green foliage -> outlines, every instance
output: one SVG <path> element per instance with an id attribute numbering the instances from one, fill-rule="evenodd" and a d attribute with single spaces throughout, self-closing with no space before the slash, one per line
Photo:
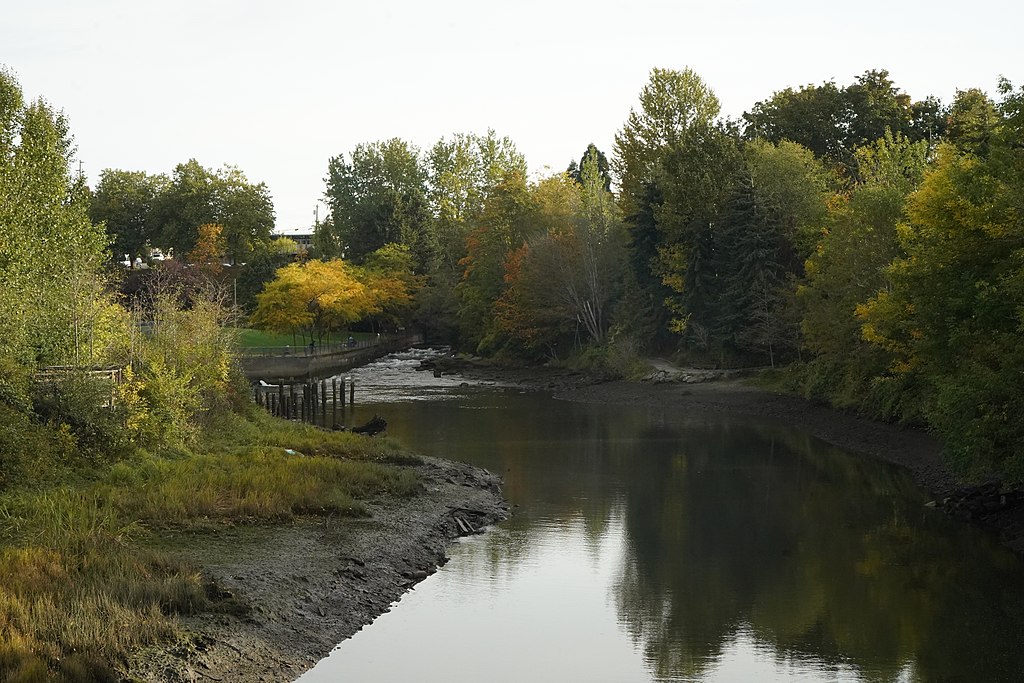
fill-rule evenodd
<path id="1" fill-rule="evenodd" d="M 886 268 L 901 252 L 897 234 L 898 225 L 904 220 L 907 197 L 919 184 L 924 173 L 926 144 L 888 134 L 873 145 L 857 151 L 863 179 L 848 193 L 830 198 L 821 236 L 814 253 L 806 262 L 806 273 L 796 292 L 803 312 L 801 327 L 804 343 L 816 357 L 797 369 L 801 394 L 842 407 L 896 420 L 917 421 L 921 413 L 920 385 L 913 378 L 894 373 L 892 352 L 868 341 L 864 335 L 857 308 L 891 285 Z"/>
<path id="2" fill-rule="evenodd" d="M 15 485 L 23 485 L 52 478 L 56 474 L 62 472 L 75 453 L 75 441 L 69 430 L 42 424 L 24 411 L 0 402 L 0 491 Z"/>
<path id="3" fill-rule="evenodd" d="M 149 258 L 147 245 L 161 243 L 161 236 L 153 219 L 153 210 L 158 197 L 169 189 L 170 179 L 163 174 L 151 175 L 147 173 L 105 169 L 101 174 L 89 206 L 89 216 L 93 223 L 104 225 L 111 240 L 113 254 L 119 258 L 126 254 L 131 261 L 136 257 Z"/>
<path id="4" fill-rule="evenodd" d="M 238 392 L 234 382 L 234 334 L 228 325 L 230 314 L 226 293 L 215 287 L 185 291 L 179 282 L 155 279 L 146 294 L 146 309 L 138 311 L 137 330 L 144 315 L 150 324 L 150 333 L 133 339 L 124 380 L 117 388 L 116 401 L 125 415 L 125 429 L 135 443 L 148 448 L 179 448 L 194 443 L 203 424 L 230 410 L 235 405 Z"/>
<path id="5" fill-rule="evenodd" d="M 506 177 L 491 190 L 481 214 L 475 221 L 475 228 L 466 239 L 466 256 L 459 262 L 464 272 L 456 288 L 459 301 L 458 317 L 461 340 L 464 344 L 481 352 L 497 344 L 498 333 L 492 312 L 493 305 L 504 290 L 504 266 L 509 254 L 531 235 L 540 230 L 536 220 L 539 210 L 537 199 L 523 175 L 516 173 Z"/>
<path id="6" fill-rule="evenodd" d="M 408 246 L 415 256 L 417 270 L 422 273 L 431 266 L 437 247 L 428 215 L 425 184 L 426 173 L 417 148 L 395 138 L 388 141 L 357 145 L 347 161 L 343 154 L 329 159 L 326 196 L 331 211 L 330 222 L 319 227 L 320 232 L 329 229 L 340 248 L 340 253 L 323 254 L 347 259 L 359 265 L 367 255 L 389 243 L 398 243 Z M 322 247 L 330 241 L 321 239 Z"/>
<path id="7" fill-rule="evenodd" d="M 949 110 L 946 136 L 946 140 L 964 152 L 981 156 L 987 156 L 989 140 L 1000 119 L 995 103 L 978 88 L 959 90 Z"/>
<path id="8" fill-rule="evenodd" d="M 7 72 L 0 70 L 0 128 L 0 256 L 0 355 L 23 365 L 79 362 L 83 343 L 96 325 L 92 313 L 102 308 L 103 288 L 96 274 L 103 261 L 106 242 L 102 229 L 92 225 L 87 215 L 88 195 L 70 172 L 72 143 L 66 119 L 41 100 L 25 105 L 18 84 Z"/>
<path id="9" fill-rule="evenodd" d="M 116 394 L 116 387 L 110 379 L 98 379 L 80 372 L 71 371 L 61 377 L 37 384 L 33 393 L 33 410 L 40 418 L 60 430 L 66 430 L 73 438 L 76 446 L 75 457 L 78 466 L 125 458 L 134 451 L 129 432 L 125 429 L 126 415 L 124 407 L 113 401 Z"/>
<path id="10" fill-rule="evenodd" d="M 854 151 L 884 136 L 887 130 L 915 141 L 936 138 L 941 131 L 934 130 L 941 119 L 934 101 L 914 104 L 909 96 L 897 89 L 886 70 L 870 70 L 857 77 L 851 85 L 840 88 L 830 81 L 819 86 L 809 85 L 794 91 L 791 87 L 777 92 L 768 100 L 759 102 L 742 116 L 746 124 L 745 135 L 748 139 L 762 139 L 777 143 L 787 140 L 798 143 L 811 150 L 818 157 L 838 166 L 846 178 L 856 180 L 859 173 Z"/>
<path id="11" fill-rule="evenodd" d="M 233 272 L 237 273 L 237 277 L 233 284 L 235 289 L 234 293 L 237 297 L 237 305 L 242 312 L 251 314 L 255 309 L 257 302 L 256 297 L 263 289 L 267 283 L 273 280 L 278 270 L 294 260 L 295 254 L 283 249 L 290 245 L 280 243 L 285 241 L 295 243 L 285 238 L 278 238 L 268 245 L 255 248 L 245 265 L 234 267 Z"/>
<path id="12" fill-rule="evenodd" d="M 527 176 L 526 161 L 508 137 L 500 137 L 491 129 L 485 135 L 457 134 L 448 139 L 441 139 L 427 152 L 425 162 L 427 170 L 427 197 L 439 250 L 436 268 L 443 287 L 461 277 L 462 271 L 459 262 L 466 254 L 466 241 L 490 194 L 507 176 Z"/>
<path id="13" fill-rule="evenodd" d="M 566 171 L 567 175 L 578 183 L 584 185 L 583 169 L 584 165 L 588 163 L 588 159 L 593 159 L 596 163 L 596 171 L 602 181 L 603 189 L 607 192 L 611 192 L 611 169 L 605 154 L 592 143 L 590 143 L 579 161 L 580 162 L 572 161 Z"/>
<path id="14" fill-rule="evenodd" d="M 252 252 L 269 242 L 274 223 L 274 211 L 269 191 L 264 183 L 252 184 L 240 169 L 229 165 L 215 171 L 203 167 L 194 158 L 175 167 L 170 180 L 154 198 L 147 222 L 160 246 L 173 249 L 175 254 L 184 255 L 194 249 L 199 237 L 199 227 L 208 224 L 222 225 L 228 258 L 235 262 L 246 261 Z"/>
<path id="15" fill-rule="evenodd" d="M 709 125 L 719 114 L 720 104 L 710 87 L 691 69 L 681 71 L 654 68 L 639 96 L 640 110 L 632 110 L 621 131 L 616 134 L 612 166 L 619 178 L 623 212 L 627 217 L 641 209 L 650 184 L 657 181 L 665 153 L 677 147 L 685 136 L 693 129 L 701 130 Z"/>
<path id="16" fill-rule="evenodd" d="M 887 272 L 892 284 L 860 309 L 867 338 L 893 355 L 895 371 L 918 377 L 926 387 L 924 407 L 930 423 L 943 438 L 949 453 L 962 472 L 976 477 L 1001 476 L 1016 482 L 1024 481 L 1024 458 L 1020 457 L 1024 436 L 1020 398 L 1024 383 L 1024 358 L 1019 345 L 1024 322 L 1024 237 L 1020 224 L 1020 193 L 1024 185 L 1024 155 L 1020 150 L 1024 134 L 1024 91 L 1015 92 L 1004 83 L 999 122 L 991 131 L 986 158 L 949 145 L 940 148 L 937 163 L 909 202 L 909 223 L 898 233 L 905 256 L 894 261 Z"/>

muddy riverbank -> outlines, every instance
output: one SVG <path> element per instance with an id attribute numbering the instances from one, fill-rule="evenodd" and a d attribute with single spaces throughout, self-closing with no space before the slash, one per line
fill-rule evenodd
<path id="1" fill-rule="evenodd" d="M 169 648 L 140 651 L 129 664 L 129 681 L 185 681 L 280 682 L 292 680 L 329 653 L 334 646 L 389 610 L 392 603 L 447 561 L 445 549 L 455 539 L 509 516 L 509 511 L 500 494 L 500 479 L 484 470 L 468 465 L 423 457 L 423 464 L 413 466 L 423 486 L 414 497 L 371 501 L 371 517 L 359 519 L 304 518 L 288 524 L 262 527 L 238 526 L 215 531 L 162 535 L 161 547 L 199 567 L 216 591 L 233 596 L 241 606 L 237 615 L 206 615 L 184 619 L 184 627 L 191 635 Z"/>

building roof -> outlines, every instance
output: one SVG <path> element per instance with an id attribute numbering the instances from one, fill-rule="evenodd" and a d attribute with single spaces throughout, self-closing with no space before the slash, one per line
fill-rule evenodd
<path id="1" fill-rule="evenodd" d="M 275 227 L 272 233 L 272 237 L 286 237 L 294 239 L 298 237 L 312 237 L 314 233 L 314 228 L 306 226 L 302 227 Z"/>

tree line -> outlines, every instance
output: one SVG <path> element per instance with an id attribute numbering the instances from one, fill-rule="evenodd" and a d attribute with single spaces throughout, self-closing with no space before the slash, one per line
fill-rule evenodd
<path id="1" fill-rule="evenodd" d="M 250 183 L 239 169 L 207 170 L 192 159 L 165 176 L 107 169 L 92 192 L 65 167 L 71 151 L 66 122 L 43 103 L 8 108 L 4 148 L 6 192 L 19 200 L 5 203 L 4 285 L 32 296 L 5 298 L 4 343 L 27 364 L 83 356 L 82 329 L 89 329 L 92 358 L 102 335 L 93 323 L 116 310 L 98 273 L 107 249 L 130 254 L 158 245 L 211 272 L 230 262 L 240 305 L 257 325 L 321 335 L 352 326 L 419 327 L 432 339 L 491 356 L 590 363 L 623 375 L 641 352 L 675 353 L 684 362 L 725 366 L 786 365 L 778 380 L 808 397 L 885 418 L 923 424 L 937 432 L 964 473 L 1024 479 L 1018 449 L 1024 436 L 1018 407 L 1024 364 L 1019 347 L 1022 319 L 1020 203 L 1022 92 L 1003 80 L 994 99 L 978 89 L 960 90 L 949 104 L 930 98 L 914 101 L 882 70 L 867 71 L 845 86 L 831 82 L 777 91 L 735 120 L 723 117 L 714 90 L 693 71 L 655 68 L 625 120 L 608 155 L 591 145 L 561 173 L 534 178 L 512 141 L 493 132 L 452 135 L 423 150 L 398 138 L 361 144 L 328 160 L 324 196 L 330 213 L 316 224 L 313 249 L 297 255 L 272 241 L 273 208 L 266 185 Z M 30 163 L 58 169 L 38 178 L 48 193 L 18 187 Z M 34 135 L 53 138 L 39 153 L 27 151 Z M 92 296 L 62 296 L 60 287 Z"/>
<path id="2" fill-rule="evenodd" d="M 844 87 L 833 82 L 779 90 L 734 121 L 723 117 L 713 89 L 691 70 L 654 69 L 615 140 L 610 161 L 593 145 L 563 173 L 532 180 L 511 141 L 493 134 L 456 136 L 423 151 L 399 139 L 363 144 L 330 160 L 325 192 L 331 215 L 316 230 L 318 251 L 358 262 L 387 242 L 406 245 L 422 282 L 413 316 L 427 329 L 477 353 L 549 359 L 585 356 L 618 367 L 638 350 L 672 351 L 688 362 L 722 365 L 787 365 L 782 381 L 806 396 L 879 417 L 926 425 L 938 433 L 963 473 L 1021 480 L 1021 344 L 1021 114 L 1022 92 L 1003 80 L 995 100 L 978 89 L 960 90 L 949 105 L 931 97 L 916 102 L 894 84 L 886 70 L 869 70 Z"/>

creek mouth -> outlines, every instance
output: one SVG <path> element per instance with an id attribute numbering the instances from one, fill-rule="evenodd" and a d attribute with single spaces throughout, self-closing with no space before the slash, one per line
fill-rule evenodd
<path id="1" fill-rule="evenodd" d="M 693 386 L 616 383 L 589 386 L 561 373 L 506 375 L 490 367 L 452 375 L 414 370 L 422 361 L 415 352 L 352 373 L 361 389 L 353 415 L 360 420 L 380 412 L 394 438 L 419 452 L 469 462 L 427 461 L 425 493 L 402 512 L 381 500 L 368 521 L 311 520 L 219 541 L 242 552 L 219 552 L 216 543 L 190 551 L 220 582 L 258 606 L 248 617 L 197 620 L 195 632 L 211 634 L 188 644 L 189 675 L 240 681 L 296 679 L 308 683 L 339 680 L 618 680 L 622 681 L 731 680 L 1013 680 L 1024 665 L 1024 576 L 1020 561 L 989 538 L 925 505 L 932 491 L 956 485 L 938 461 L 936 444 L 925 435 L 857 419 L 729 382 Z M 451 545 L 465 531 L 452 516 L 453 508 L 488 511 L 479 523 L 508 515 L 489 472 L 500 473 L 515 514 L 488 533 Z M 505 642 L 523 655 L 495 666 L 493 643 Z"/>
<path id="2" fill-rule="evenodd" d="M 1024 663 L 1024 609 L 1024 577 L 1021 562 L 992 537 L 925 505 L 934 494 L 920 484 L 928 476 L 937 488 L 955 484 L 941 465 L 936 443 L 925 434 L 862 420 L 727 381 L 692 385 L 623 383 L 587 384 L 563 373 L 506 374 L 486 366 L 459 370 L 462 381 L 500 378 L 513 388 L 462 387 L 447 401 L 403 401 L 374 408 L 387 415 L 393 437 L 426 453 L 454 458 L 501 474 L 514 515 L 487 534 L 450 548 L 452 560 L 371 626 L 345 642 L 300 679 L 299 683 L 357 680 L 521 681 L 525 680 L 716 681 L 1015 680 Z M 504 643 L 517 655 L 494 660 L 494 642 Z"/>

